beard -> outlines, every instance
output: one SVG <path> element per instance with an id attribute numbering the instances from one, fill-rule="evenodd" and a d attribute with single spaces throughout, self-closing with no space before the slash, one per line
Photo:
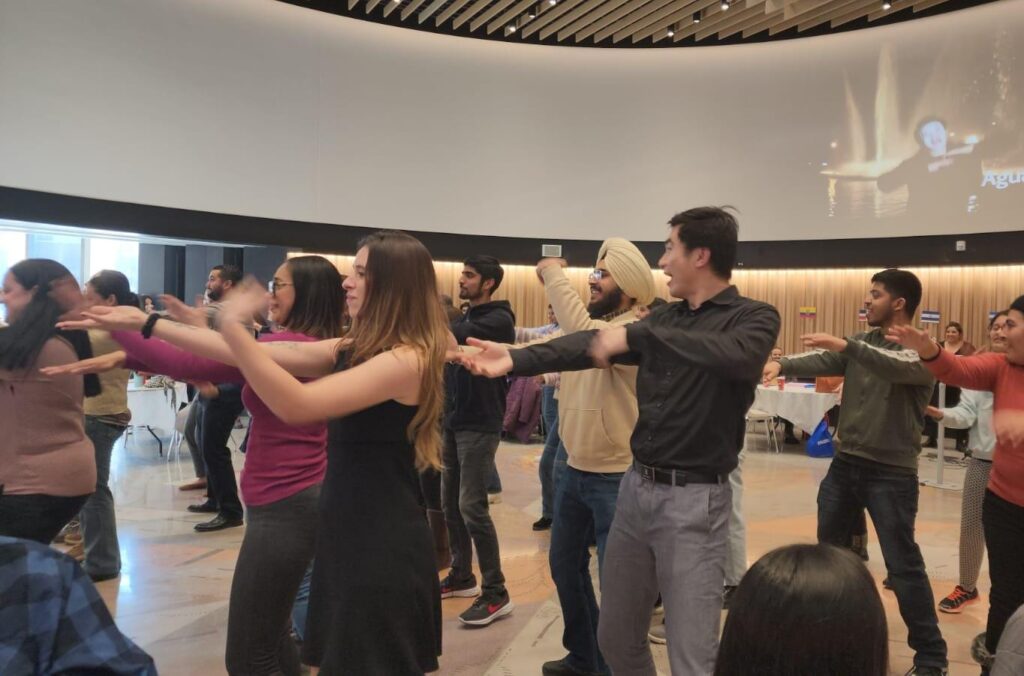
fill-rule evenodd
<path id="1" fill-rule="evenodd" d="M 621 289 L 616 287 L 615 289 L 605 292 L 604 296 L 593 301 L 587 306 L 588 315 L 593 319 L 597 319 L 613 312 L 619 308 L 622 302 L 624 295 Z"/>
<path id="2" fill-rule="evenodd" d="M 876 314 L 869 317 L 867 324 L 871 327 L 880 327 L 890 320 L 892 313 L 891 311 L 887 311 L 883 314 Z"/>

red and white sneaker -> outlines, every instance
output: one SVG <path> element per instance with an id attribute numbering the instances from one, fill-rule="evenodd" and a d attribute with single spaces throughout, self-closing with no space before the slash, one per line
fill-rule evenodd
<path id="1" fill-rule="evenodd" d="M 461 582 L 454 580 L 450 574 L 440 581 L 440 590 L 442 599 L 454 597 L 465 598 L 472 598 L 480 595 L 481 589 L 474 576 L 468 580 Z"/>
<path id="2" fill-rule="evenodd" d="M 463 624 L 475 626 L 485 626 L 500 618 L 511 613 L 514 607 L 506 590 L 500 597 L 488 595 L 482 596 L 475 601 L 472 606 L 460 615 L 459 619 Z"/>
<path id="3" fill-rule="evenodd" d="M 940 611 L 945 613 L 956 614 L 961 612 L 964 606 L 975 603 L 979 600 L 979 595 L 977 589 L 970 591 L 965 590 L 962 586 L 957 585 L 953 592 L 939 602 L 938 607 Z"/>

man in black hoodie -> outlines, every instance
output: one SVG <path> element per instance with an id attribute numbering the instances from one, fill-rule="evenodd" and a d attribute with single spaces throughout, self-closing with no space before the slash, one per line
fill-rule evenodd
<path id="1" fill-rule="evenodd" d="M 482 626 L 510 613 L 513 607 L 506 589 L 501 566 L 496 530 L 489 514 L 487 486 L 492 473 L 506 406 L 507 384 L 505 380 L 474 376 L 459 365 L 448 365 L 446 373 L 446 405 L 444 425 L 443 476 L 443 507 L 448 528 L 452 557 L 452 567 L 447 577 L 441 581 L 441 598 L 479 596 L 472 606 L 459 616 L 464 624 Z M 469 337 L 511 344 L 515 336 L 515 318 L 509 302 L 490 300 L 503 279 L 503 270 L 497 258 L 479 255 L 466 259 L 460 279 L 460 298 L 471 305 L 465 315 L 452 322 L 451 329 L 459 344 L 465 344 Z M 482 594 L 472 570 L 473 544 L 476 549 L 483 580 Z"/>

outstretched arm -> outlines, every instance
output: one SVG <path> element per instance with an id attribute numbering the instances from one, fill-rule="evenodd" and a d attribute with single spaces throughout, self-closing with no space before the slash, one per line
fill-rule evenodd
<path id="1" fill-rule="evenodd" d="M 237 364 L 249 385 L 278 418 L 290 425 L 302 425 L 348 415 L 392 399 L 411 405 L 417 403 L 418 391 L 420 381 L 418 356 L 410 349 L 398 348 L 381 354 L 360 365 L 308 383 L 301 383 L 273 360 L 259 345 L 245 327 L 233 321 L 227 321 L 221 330 L 227 345 L 231 348 Z"/>
<path id="2" fill-rule="evenodd" d="M 625 332 L 628 348 L 649 358 L 661 358 L 671 356 L 693 367 L 709 370 L 733 379 L 754 382 L 759 381 L 766 361 L 779 333 L 780 319 L 776 310 L 769 306 L 760 306 L 749 311 L 735 327 L 724 331 L 708 331 L 679 328 L 646 320 L 627 325 Z M 611 354 L 621 354 L 623 345 L 612 348 Z M 601 333 L 612 335 L 615 329 Z"/>
<path id="3" fill-rule="evenodd" d="M 339 338 L 308 343 L 278 342 L 262 344 L 261 348 L 293 375 L 308 377 L 318 377 L 332 372 Z M 153 325 L 153 335 L 191 353 L 229 365 L 235 365 L 234 354 L 221 335 L 211 330 L 162 318 Z M 82 329 L 99 328 L 109 331 L 140 331 L 149 317 L 139 309 L 126 306 L 97 306 L 82 312 L 82 320 L 62 322 L 57 326 L 66 329 Z"/>
<path id="4" fill-rule="evenodd" d="M 998 353 L 986 353 L 965 357 L 958 357 L 939 347 L 925 331 L 909 326 L 897 326 L 890 329 L 887 339 L 917 351 L 923 361 L 923 366 L 941 381 L 950 385 L 991 392 L 995 386 L 997 374 L 1005 360 L 1005 356 Z"/>

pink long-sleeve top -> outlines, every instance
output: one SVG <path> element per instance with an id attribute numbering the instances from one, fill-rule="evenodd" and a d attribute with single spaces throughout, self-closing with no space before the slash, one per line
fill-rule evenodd
<path id="1" fill-rule="evenodd" d="M 242 401 L 252 417 L 246 456 L 240 484 L 245 504 L 258 506 L 276 502 L 322 482 L 326 468 L 326 452 L 327 430 L 326 422 L 301 426 L 289 425 L 279 419 L 245 382 L 241 371 L 235 367 L 194 355 L 156 338 L 146 340 L 137 332 L 114 331 L 111 336 L 125 349 L 128 356 L 127 368 L 163 374 L 179 380 L 243 384 Z M 282 332 L 260 336 L 260 342 L 290 341 L 297 342 L 312 342 L 317 339 L 298 333 Z"/>
<path id="2" fill-rule="evenodd" d="M 992 353 L 958 357 L 942 349 L 937 358 L 923 363 L 939 380 L 951 385 L 994 393 L 993 414 L 1009 410 L 1024 411 L 1024 366 L 1009 363 L 1004 354 Z M 993 457 L 993 463 L 988 487 L 998 496 L 1016 505 L 1024 507 L 1024 444 L 1011 445 L 1004 441 L 997 439 Z"/>

